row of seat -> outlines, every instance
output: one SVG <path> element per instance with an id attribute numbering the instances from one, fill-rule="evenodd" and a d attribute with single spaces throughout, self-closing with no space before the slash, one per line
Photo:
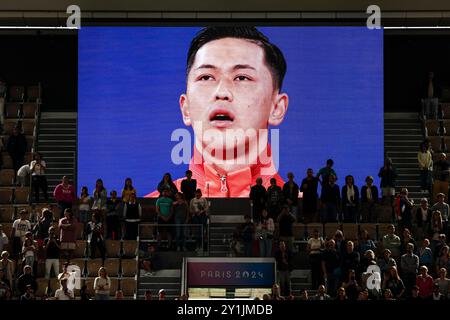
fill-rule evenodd
<path id="1" fill-rule="evenodd" d="M 41 87 L 39 83 L 38 85 L 26 86 L 28 87 L 16 85 L 18 86 L 9 86 L 8 91 L 8 101 L 15 102 L 21 102 L 25 101 L 32 102 L 36 102 L 40 101 L 41 97 Z"/>
<path id="2" fill-rule="evenodd" d="M 33 135 L 27 135 L 25 136 L 27 143 L 26 152 L 31 152 L 34 150 L 34 146 L 35 138 Z M 1 136 L 0 135 L 1 143 L 5 148 L 6 148 L 8 141 L 9 136 L 5 135 Z"/>
<path id="3" fill-rule="evenodd" d="M 10 155 L 7 151 L 3 151 L 5 152 L 1 152 L 1 158 L 2 164 L 1 168 L 4 169 L 12 169 L 13 167 L 13 163 L 12 159 Z M 31 152 L 27 152 L 25 155 L 24 159 L 24 163 L 28 164 L 31 163 L 32 159 L 33 159 L 33 155 Z"/>
<path id="4" fill-rule="evenodd" d="M 23 103 L 17 102 L 7 102 L 9 103 L 5 103 L 5 117 L 8 118 L 18 118 L 31 119 L 35 119 L 38 109 L 38 103 L 36 102 L 27 102 Z"/>
<path id="5" fill-rule="evenodd" d="M 120 280 L 120 288 L 125 296 L 133 296 L 136 290 L 136 282 L 134 278 L 124 278 L 110 277 L 111 281 L 111 289 L 110 287 L 111 296 L 113 296 L 118 289 Z M 37 280 L 38 288 L 35 294 L 37 297 L 41 297 L 45 294 L 48 284 L 48 280 L 44 278 L 38 278 Z M 87 287 L 87 293 L 93 297 L 95 293 L 93 287 L 95 277 L 90 277 L 85 280 L 87 281 L 82 280 Z M 60 287 L 57 278 L 50 279 L 50 285 L 53 292 Z M 79 296 L 79 290 L 75 288 L 75 296 Z"/>
<path id="6" fill-rule="evenodd" d="M 26 120 L 21 120 L 22 129 L 22 133 L 27 136 L 35 136 L 36 134 L 35 129 L 36 131 L 36 123 L 34 119 L 33 120 L 29 119 L 24 119 Z M 3 133 L 8 136 L 12 134 L 14 127 L 17 125 L 18 121 L 17 119 L 6 119 L 3 124 Z M 6 143 L 8 138 L 4 138 L 4 142 Z"/>
<path id="7" fill-rule="evenodd" d="M 25 187 L 9 187 L 7 188 L 0 188 L 0 204 L 25 204 L 29 203 L 29 188 Z M 13 183 L 7 183 L 11 177 L 2 172 L 5 171 L 14 171 L 11 169 L 0 170 L 0 186 L 11 185 Z"/>

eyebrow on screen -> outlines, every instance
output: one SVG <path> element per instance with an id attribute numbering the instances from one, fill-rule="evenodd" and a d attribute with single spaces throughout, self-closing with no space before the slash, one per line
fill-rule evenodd
<path id="1" fill-rule="evenodd" d="M 245 69 L 249 69 L 256 70 L 255 68 L 250 65 L 246 64 L 236 64 L 238 65 L 234 65 L 232 69 L 234 70 Z M 218 69 L 218 67 L 214 65 L 210 64 L 203 64 L 196 68 L 196 70 L 203 69 Z"/>

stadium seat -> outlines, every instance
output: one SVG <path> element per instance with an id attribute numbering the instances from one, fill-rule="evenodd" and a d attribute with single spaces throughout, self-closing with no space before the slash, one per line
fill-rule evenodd
<path id="1" fill-rule="evenodd" d="M 101 266 L 102 268 L 102 260 L 100 259 L 89 259 L 88 262 L 87 269 L 88 267 L 88 272 L 89 276 L 96 277 L 98 276 L 98 271 Z"/>
<path id="2" fill-rule="evenodd" d="M 435 152 L 440 152 L 442 148 L 442 138 L 437 136 L 429 136 L 428 138 L 430 141 L 432 148 Z"/>
<path id="3" fill-rule="evenodd" d="M 24 118 L 29 118 L 33 119 L 36 117 L 37 109 L 37 103 L 24 103 L 22 109 L 22 113 Z"/>
<path id="4" fill-rule="evenodd" d="M 125 257 L 132 257 L 132 258 L 136 257 L 137 253 L 137 241 L 135 240 L 124 240 L 123 246 Z"/>
<path id="5" fill-rule="evenodd" d="M 120 287 L 124 294 L 124 296 L 133 296 L 136 290 L 136 281 L 133 279 L 135 278 L 122 278 L 124 279 L 120 279 Z"/>
<path id="6" fill-rule="evenodd" d="M 20 105 L 19 103 L 6 103 L 5 110 L 6 119 L 7 118 L 17 118 L 19 117 Z"/>
<path id="7" fill-rule="evenodd" d="M 442 102 L 441 107 L 443 112 L 444 118 L 445 119 L 450 119 L 450 104 L 443 104 Z"/>
<path id="8" fill-rule="evenodd" d="M 10 206 L 6 207 L 0 207 L 0 223 L 7 222 L 12 222 L 14 217 L 15 210 L 14 207 Z M 1 197 L 1 193 L 0 195 Z"/>
<path id="9" fill-rule="evenodd" d="M 77 240 L 77 245 L 75 250 L 73 254 L 73 257 L 76 258 L 83 258 L 86 256 L 84 256 L 85 254 L 87 241 L 85 240 Z"/>
<path id="10" fill-rule="evenodd" d="M 324 238 L 330 239 L 333 238 L 334 235 L 337 230 L 342 230 L 342 228 L 341 224 L 337 223 L 326 223 L 324 227 Z M 346 237 L 345 233 L 344 232 L 344 237 Z"/>
<path id="11" fill-rule="evenodd" d="M 110 277 L 114 277 L 118 276 L 119 266 L 119 259 L 117 258 L 109 258 L 105 260 L 105 265 L 104 265 Z"/>
<path id="12" fill-rule="evenodd" d="M 22 123 L 23 133 L 28 136 L 34 136 L 35 134 L 35 121 L 33 120 L 31 121 L 23 121 Z"/>
<path id="13" fill-rule="evenodd" d="M 4 152 L 2 154 L 2 169 L 12 169 L 13 167 L 13 163 L 12 159 L 9 154 L 10 153 Z"/>
<path id="14" fill-rule="evenodd" d="M 297 223 L 293 226 L 294 235 L 294 239 L 297 241 L 305 240 L 306 229 L 306 225 L 305 224 Z"/>
<path id="15" fill-rule="evenodd" d="M 137 265 L 136 263 L 136 259 L 122 259 L 122 272 L 123 272 L 122 276 L 125 277 L 134 277 L 136 273 L 136 269 Z"/>
<path id="16" fill-rule="evenodd" d="M 308 223 L 310 224 L 306 224 L 306 231 L 307 235 L 306 238 L 308 239 L 311 235 L 314 229 L 317 229 L 322 237 L 324 234 L 324 227 L 322 223 Z"/>
<path id="17" fill-rule="evenodd" d="M 29 203 L 29 188 L 16 188 L 14 192 L 14 202 L 17 204 L 24 204 Z"/>
<path id="18" fill-rule="evenodd" d="M 11 232 L 13 223 L 6 223 L 2 222 L 2 227 L 3 231 L 8 237 L 9 239 Z"/>
<path id="19" fill-rule="evenodd" d="M 8 119 L 7 118 L 4 122 L 3 126 L 3 130 L 4 134 L 9 135 L 11 135 L 15 126 L 16 126 L 17 122 L 16 120 Z M 7 138 L 5 141 L 6 144 L 7 140 Z"/>
<path id="20" fill-rule="evenodd" d="M 11 86 L 9 89 L 9 101 L 23 101 L 24 97 L 24 94 L 25 90 L 23 86 Z"/>
<path id="21" fill-rule="evenodd" d="M 8 188 L 1 188 L 0 191 L 0 204 L 10 204 L 12 201 L 13 190 Z"/>
<path id="22" fill-rule="evenodd" d="M 13 184 L 14 176 L 14 170 L 12 169 L 2 169 L 4 170 L 0 170 L 0 186 L 10 186 Z"/>
<path id="23" fill-rule="evenodd" d="M 139 233 L 141 241 L 143 239 L 153 239 L 154 237 L 154 231 L 156 227 L 154 226 L 146 225 L 144 226 L 140 226 L 139 229 L 140 233 Z"/>
<path id="24" fill-rule="evenodd" d="M 105 243 L 106 249 L 106 253 L 107 257 L 114 258 L 118 257 L 119 256 L 120 246 L 120 241 L 118 240 L 106 240 Z"/>
<path id="25" fill-rule="evenodd" d="M 369 238 L 372 240 L 376 240 L 377 236 L 377 225 L 374 223 L 362 223 L 364 224 L 360 224 L 360 231 L 364 230 L 368 230 L 367 231 L 369 235 Z"/>
<path id="26" fill-rule="evenodd" d="M 41 89 L 39 85 L 35 85 L 37 86 L 28 86 L 27 89 L 27 101 L 33 102 L 41 98 Z"/>
<path id="27" fill-rule="evenodd" d="M 426 127 L 427 131 L 426 135 L 427 137 L 434 136 L 440 136 L 440 135 L 438 130 L 440 125 L 438 120 L 427 120 L 426 123 Z"/>
<path id="28" fill-rule="evenodd" d="M 344 223 L 342 226 L 342 230 L 344 234 L 346 240 L 349 240 L 354 241 L 358 239 L 358 225 L 354 223 Z"/>

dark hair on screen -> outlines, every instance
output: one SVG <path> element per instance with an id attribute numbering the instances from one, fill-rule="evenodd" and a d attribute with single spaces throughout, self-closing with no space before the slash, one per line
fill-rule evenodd
<path id="1" fill-rule="evenodd" d="M 204 45 L 212 41 L 224 38 L 233 38 L 244 39 L 253 42 L 264 50 L 265 56 L 265 61 L 268 67 L 271 72 L 275 89 L 281 90 L 283 80 L 287 69 L 286 61 L 280 49 L 276 45 L 272 44 L 266 36 L 254 27 L 250 26 L 241 26 L 237 27 L 227 26 L 217 26 L 213 27 L 207 27 L 200 30 L 191 42 L 187 58 L 186 75 L 188 75 L 194 62 L 197 51 Z"/>

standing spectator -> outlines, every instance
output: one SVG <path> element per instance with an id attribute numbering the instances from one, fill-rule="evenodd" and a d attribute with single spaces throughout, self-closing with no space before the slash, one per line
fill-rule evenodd
<path id="1" fill-rule="evenodd" d="M 92 199 L 89 195 L 88 188 L 84 185 L 81 189 L 80 197 L 78 198 L 79 210 L 79 222 L 85 224 L 87 223 L 90 215 L 90 212 L 92 203 Z"/>
<path id="2" fill-rule="evenodd" d="M 358 291 L 360 287 L 357 280 L 355 270 L 350 269 L 347 276 L 342 283 L 342 286 L 346 291 L 347 296 L 349 300 L 356 301 L 358 296 Z"/>
<path id="3" fill-rule="evenodd" d="M 279 240 L 284 242 L 290 252 L 294 251 L 293 250 L 293 243 L 294 239 L 293 224 L 295 223 L 296 219 L 289 211 L 289 206 L 285 205 L 282 210 L 280 215 L 279 216 L 277 221 L 279 226 Z"/>
<path id="4" fill-rule="evenodd" d="M 260 257 L 271 257 L 272 255 L 273 236 L 275 229 L 274 220 L 268 216 L 267 210 L 263 209 L 262 213 L 262 217 L 258 224 L 256 225 L 256 229 L 257 239 L 259 239 L 259 243 Z"/>
<path id="5" fill-rule="evenodd" d="M 271 178 L 270 181 L 270 185 L 267 190 L 267 208 L 269 215 L 274 221 L 278 219 L 278 216 L 280 212 L 281 206 L 283 199 L 283 195 L 281 187 L 277 185 L 277 182 L 275 178 Z"/>
<path id="6" fill-rule="evenodd" d="M 110 197 L 106 203 L 106 229 L 107 233 L 106 235 L 106 239 L 110 239 L 114 240 L 122 238 L 121 237 L 120 215 L 119 211 L 122 203 L 122 201 L 117 198 L 117 193 L 114 189 L 110 193 Z M 128 201 L 131 199 L 128 197 Z"/>
<path id="7" fill-rule="evenodd" d="M 421 192 L 428 192 L 431 196 L 432 190 L 432 179 L 433 163 L 432 156 L 431 152 L 427 148 L 427 146 L 423 143 L 420 144 L 418 155 L 418 161 L 420 173 L 420 178 Z"/>
<path id="8" fill-rule="evenodd" d="M 22 264 L 31 266 L 33 268 L 35 260 L 36 254 L 37 249 L 31 237 L 30 238 L 26 238 L 23 243 L 22 250 L 22 258 L 23 256 Z"/>
<path id="9" fill-rule="evenodd" d="M 285 241 L 279 241 L 279 250 L 277 250 L 275 254 L 275 258 L 277 263 L 277 267 L 279 275 L 281 295 L 285 296 L 289 296 L 291 293 L 291 281 L 290 274 L 292 270 L 292 258 L 291 253 L 286 246 Z"/>
<path id="10" fill-rule="evenodd" d="M 158 243 L 160 244 L 161 239 L 163 234 L 168 241 L 167 248 L 171 248 L 172 240 L 171 230 L 165 225 L 169 225 L 172 223 L 173 213 L 173 200 L 169 196 L 170 192 L 168 188 L 162 192 L 162 197 L 158 198 L 156 202 L 156 211 L 158 215 Z"/>
<path id="11" fill-rule="evenodd" d="M 391 291 L 393 298 L 397 299 L 402 299 L 405 291 L 405 287 L 403 282 L 401 278 L 400 278 L 398 274 L 396 266 L 392 266 L 387 273 L 384 278 L 382 286 L 383 290 L 389 289 Z"/>
<path id="12" fill-rule="evenodd" d="M 67 208 L 64 212 L 64 218 L 60 219 L 59 223 L 61 248 L 66 253 L 67 262 L 70 262 L 73 252 L 76 248 L 76 222 L 74 218 L 73 219 L 73 214 L 71 209 Z"/>
<path id="13" fill-rule="evenodd" d="M 43 193 L 45 202 L 49 203 L 48 202 L 47 183 L 47 179 L 45 175 L 46 166 L 46 162 L 42 159 L 42 155 L 39 151 L 34 154 L 34 159 L 30 165 L 30 170 L 32 178 L 32 184 L 34 192 L 35 198 L 35 202 L 39 204 L 39 189 L 41 189 Z"/>
<path id="14" fill-rule="evenodd" d="M 73 290 L 69 289 L 67 285 L 68 281 L 68 279 L 67 278 L 64 278 L 60 279 L 60 288 L 55 291 L 55 299 L 58 300 L 71 300 L 75 299 Z"/>
<path id="15" fill-rule="evenodd" d="M 447 157 L 445 153 L 440 153 L 439 160 L 434 163 L 434 172 L 433 195 L 433 199 L 438 200 L 438 196 L 441 192 L 446 195 L 448 194 L 449 186 L 449 174 L 450 164 L 447 160 Z"/>
<path id="16" fill-rule="evenodd" d="M 59 272 L 59 264 L 61 244 L 60 240 L 57 238 L 56 233 L 55 227 L 51 226 L 48 231 L 49 235 L 47 239 L 44 240 L 44 248 L 46 257 L 45 264 L 45 279 L 50 280 L 52 268 L 56 277 Z"/>
<path id="17" fill-rule="evenodd" d="M 26 233 L 31 230 L 31 224 L 28 219 L 28 210 L 22 209 L 19 214 L 20 218 L 15 220 L 13 223 L 10 237 L 12 240 L 12 250 L 14 259 L 17 259 L 22 251 L 22 247 L 25 237 Z"/>
<path id="18" fill-rule="evenodd" d="M 338 253 L 335 247 L 335 241 L 332 239 L 327 242 L 326 247 L 322 254 L 322 272 L 324 277 L 324 281 L 328 291 L 333 296 L 335 295 L 338 282 L 340 275 L 340 258 Z"/>
<path id="19" fill-rule="evenodd" d="M 96 185 L 93 194 L 93 203 L 92 208 L 93 210 L 97 209 L 102 211 L 102 212 L 106 210 L 107 192 L 106 188 L 104 187 L 102 179 L 97 179 L 96 181 Z"/>
<path id="20" fill-rule="evenodd" d="M 429 247 L 430 243 L 428 239 L 426 238 L 425 238 L 421 247 L 419 248 L 418 253 L 419 261 L 419 265 L 423 265 L 426 266 L 430 270 L 432 266 L 433 260 L 433 255 L 432 251 Z"/>
<path id="21" fill-rule="evenodd" d="M 336 173 L 333 168 L 334 162 L 332 159 L 328 159 L 326 162 L 326 166 L 320 169 L 317 174 L 316 177 L 320 182 L 322 186 L 327 185 L 329 181 L 329 178 L 332 174 L 335 178 L 335 180 L 336 182 L 338 178 Z M 322 178 L 320 181 L 320 177 Z"/>
<path id="22" fill-rule="evenodd" d="M 322 184 L 321 199 L 322 215 L 321 219 L 322 223 L 332 222 L 336 222 L 337 217 L 338 215 L 338 211 L 340 207 L 341 201 L 339 186 L 335 184 L 336 178 L 332 173 L 327 179 L 328 183 Z"/>
<path id="23" fill-rule="evenodd" d="M 396 168 L 394 167 L 390 158 L 386 158 L 384 162 L 384 166 L 380 169 L 378 175 L 381 179 L 380 185 L 382 192 L 382 196 L 384 203 L 388 202 L 392 207 L 395 194 L 396 181 L 397 175 Z"/>
<path id="24" fill-rule="evenodd" d="M 111 281 L 109 277 L 105 268 L 104 267 L 100 267 L 98 271 L 98 277 L 95 278 L 94 283 L 95 296 L 95 300 L 109 300 Z"/>
<path id="25" fill-rule="evenodd" d="M 138 235 L 139 222 L 142 216 L 142 209 L 141 205 L 137 202 L 135 194 L 130 194 L 130 201 L 124 205 L 124 211 L 123 215 L 125 220 L 125 240 L 136 240 Z"/>
<path id="26" fill-rule="evenodd" d="M 312 237 L 308 240 L 307 247 L 307 251 L 309 255 L 309 259 L 311 271 L 312 283 L 312 288 L 317 288 L 323 282 L 322 277 L 321 271 L 322 271 L 321 265 L 322 255 L 322 251 L 324 248 L 324 241 L 320 235 L 318 229 L 313 229 Z"/>
<path id="27" fill-rule="evenodd" d="M 432 212 L 428 205 L 428 201 L 426 198 L 422 198 L 420 202 L 420 205 L 416 210 L 415 214 L 416 230 L 417 239 L 421 241 L 424 237 L 428 236 L 428 232 L 430 220 L 431 220 Z"/>
<path id="28" fill-rule="evenodd" d="M 307 170 L 307 176 L 302 181 L 300 190 L 303 194 L 302 203 L 302 210 L 303 216 L 305 220 L 305 223 L 316 221 L 318 194 L 317 190 L 319 181 L 318 178 L 314 177 L 313 173 L 313 169 L 309 168 Z"/>
<path id="29" fill-rule="evenodd" d="M 409 229 L 404 229 L 402 235 L 401 241 L 400 252 L 402 255 L 406 253 L 407 251 L 407 245 L 409 244 L 413 244 L 414 248 L 416 248 L 416 242 L 414 238 L 413 238 Z"/>
<path id="30" fill-rule="evenodd" d="M 20 295 L 21 295 L 25 294 L 27 285 L 31 285 L 32 288 L 35 292 L 37 289 L 37 282 L 33 275 L 32 274 L 32 267 L 28 265 L 25 265 L 23 269 L 23 274 L 18 278 L 17 285 Z"/>
<path id="31" fill-rule="evenodd" d="M 282 190 L 283 192 L 283 198 L 285 202 L 289 207 L 290 212 L 297 218 L 298 206 L 299 190 L 299 186 L 295 183 L 294 179 L 294 175 L 291 171 L 287 174 L 288 180 L 284 185 Z"/>
<path id="32" fill-rule="evenodd" d="M 354 250 L 354 243 L 351 241 L 347 241 L 346 247 L 346 251 L 343 254 L 341 258 L 341 278 L 345 276 L 346 277 L 348 276 L 349 272 L 349 270 L 354 270 L 355 272 L 359 272 L 360 268 L 360 257 L 359 253 Z M 359 273 L 358 276 L 359 278 Z"/>
<path id="33" fill-rule="evenodd" d="M 128 178 L 125 179 L 124 186 L 122 190 L 121 196 L 123 203 L 126 203 L 130 201 L 130 197 L 133 192 L 136 196 L 137 194 L 137 192 L 132 183 L 132 179 L 128 177 Z"/>
<path id="34" fill-rule="evenodd" d="M 251 187 L 249 198 L 250 198 L 250 202 L 252 206 L 252 210 L 253 220 L 257 223 L 261 218 L 262 211 L 265 210 L 266 206 L 267 198 L 267 192 L 266 188 L 262 185 L 262 178 L 258 177 L 256 180 L 256 184 L 255 185 Z"/>
<path id="35" fill-rule="evenodd" d="M 444 297 L 449 298 L 450 298 L 450 279 L 446 277 L 447 273 L 447 271 L 445 268 L 441 268 L 439 271 L 439 279 L 438 277 L 435 281 L 435 285 L 439 286 L 439 291 Z"/>
<path id="36" fill-rule="evenodd" d="M 387 234 L 383 236 L 382 240 L 383 248 L 385 249 L 389 249 L 391 252 L 393 257 L 395 258 L 400 257 L 400 252 L 401 242 L 400 237 L 395 234 L 395 226 L 393 225 L 389 225 L 388 228 L 388 232 Z"/>
<path id="37" fill-rule="evenodd" d="M 3 228 L 1 224 L 0 225 L 0 252 L 4 252 L 3 251 L 4 246 L 8 244 L 9 242 L 8 236 L 3 232 Z"/>
<path id="38" fill-rule="evenodd" d="M 105 253 L 104 234 L 104 230 L 102 222 L 100 220 L 100 212 L 97 208 L 92 215 L 91 220 L 87 225 L 87 232 L 88 238 L 87 240 L 90 245 L 91 259 L 95 259 L 95 254 L 97 247 L 99 250 L 103 262 L 105 259 Z"/>
<path id="39" fill-rule="evenodd" d="M 8 251 L 4 251 L 1 253 L 0 268 L 0 269 L 4 271 L 3 278 L 2 280 L 7 284 L 9 288 L 12 288 L 13 282 L 14 269 L 14 265 L 13 261 L 9 259 L 9 255 Z"/>
<path id="40" fill-rule="evenodd" d="M 436 210 L 432 212 L 432 214 L 429 226 L 428 235 L 431 237 L 432 241 L 432 247 L 435 248 L 437 243 L 439 242 L 439 238 L 441 235 L 444 229 L 443 230 L 443 225 L 441 213 L 439 210 Z"/>
<path id="41" fill-rule="evenodd" d="M 402 278 L 404 281 L 406 291 L 406 295 L 409 296 L 412 288 L 416 283 L 416 277 L 419 265 L 419 257 L 414 254 L 414 246 L 412 243 L 408 243 L 406 249 L 406 253 L 401 256 L 401 264 Z M 419 291 L 422 292 L 422 289 Z"/>
<path id="42" fill-rule="evenodd" d="M 196 224 L 201 226 L 194 226 L 194 237 L 196 241 L 197 250 L 203 250 L 203 245 L 202 240 L 205 239 L 206 229 L 207 224 L 208 220 L 209 208 L 209 203 L 207 199 L 202 196 L 201 189 L 197 189 L 195 193 L 195 197 L 191 201 L 189 206 L 190 210 L 192 224 Z"/>
<path id="43" fill-rule="evenodd" d="M 253 243 L 255 231 L 255 227 L 252 221 L 251 220 L 251 216 L 247 214 L 244 217 L 245 222 L 242 224 L 241 229 L 241 237 L 243 241 L 244 247 L 244 253 L 246 257 L 252 257 L 253 255 Z"/>
<path id="44" fill-rule="evenodd" d="M 62 181 L 62 183 L 61 183 L 56 186 L 53 194 L 55 199 L 57 202 L 62 214 L 64 214 L 65 210 L 68 209 L 72 209 L 73 202 L 76 200 L 75 190 L 73 186 L 69 184 L 69 180 L 67 176 L 63 176 Z"/>
<path id="45" fill-rule="evenodd" d="M 428 273 L 428 268 L 425 266 L 421 266 L 420 269 L 420 275 L 418 275 L 416 280 L 416 284 L 419 288 L 419 295 L 423 298 L 429 298 L 432 296 L 434 287 L 434 283 L 433 279 Z"/>
<path id="46" fill-rule="evenodd" d="M 21 133 L 21 129 L 16 125 L 13 130 L 12 134 L 9 137 L 7 142 L 6 149 L 12 158 L 14 171 L 16 175 L 20 168 L 24 163 L 24 159 L 27 148 L 27 141 L 25 136 Z"/>
<path id="47" fill-rule="evenodd" d="M 163 195 L 163 190 L 168 190 L 168 197 L 172 199 L 173 200 L 178 190 L 176 186 L 172 180 L 170 173 L 165 173 L 162 179 L 159 183 L 157 189 L 160 193 L 159 198 Z"/>
<path id="48" fill-rule="evenodd" d="M 442 223 L 443 233 L 448 234 L 448 222 L 450 213 L 450 209 L 449 205 L 445 202 L 445 197 L 447 196 L 443 193 L 438 193 L 436 197 L 437 197 L 437 203 L 434 204 L 431 209 L 433 211 L 437 210 L 440 211 L 442 219 Z"/>
<path id="49" fill-rule="evenodd" d="M 191 200 L 195 197 L 195 192 L 197 189 L 197 183 L 196 179 L 192 179 L 192 171 L 188 169 L 185 173 L 186 179 L 181 180 L 181 191 L 184 195 L 185 199 L 189 205 Z"/>
<path id="50" fill-rule="evenodd" d="M 343 222 L 352 222 L 352 223 L 360 221 L 358 208 L 359 204 L 359 191 L 358 187 L 354 185 L 354 177 L 350 175 L 345 177 L 345 184 L 342 188 L 342 208 L 344 215 Z"/>
<path id="51" fill-rule="evenodd" d="M 48 238 L 49 233 L 49 229 L 52 225 L 54 221 L 54 219 L 53 214 L 51 210 L 47 208 L 43 208 L 45 209 L 42 209 L 42 213 L 38 220 L 37 224 L 34 225 L 33 230 L 34 237 L 38 242 L 39 245 L 43 244 L 44 239 Z"/>
<path id="52" fill-rule="evenodd" d="M 397 198 L 395 202 L 395 221 L 397 221 L 399 225 L 401 230 L 406 229 L 404 228 L 411 229 L 412 227 L 412 209 L 414 204 L 413 200 L 408 198 L 408 192 L 407 188 L 402 188 L 400 194 Z"/>
<path id="53" fill-rule="evenodd" d="M 188 223 L 189 217 L 189 207 L 186 201 L 183 193 L 177 192 L 175 196 L 176 201 L 173 204 L 173 213 L 176 231 L 176 241 L 177 251 L 185 251 L 185 228 L 184 224 Z"/>
<path id="54" fill-rule="evenodd" d="M 379 196 L 378 189 L 373 183 L 374 180 L 372 176 L 367 176 L 365 180 L 366 184 L 361 189 L 361 210 L 362 222 L 379 222 L 375 214 L 375 209 L 378 202 Z"/>

